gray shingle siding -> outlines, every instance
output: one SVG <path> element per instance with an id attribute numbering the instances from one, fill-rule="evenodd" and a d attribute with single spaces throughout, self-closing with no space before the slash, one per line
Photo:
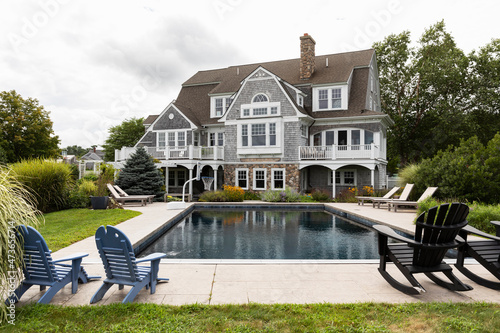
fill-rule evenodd
<path id="1" fill-rule="evenodd" d="M 185 119 L 183 115 L 178 112 L 174 107 L 170 107 L 156 122 L 153 127 L 153 130 L 167 130 L 184 129 L 191 128 L 191 124 Z M 169 119 L 170 114 L 174 115 L 173 119 Z"/>

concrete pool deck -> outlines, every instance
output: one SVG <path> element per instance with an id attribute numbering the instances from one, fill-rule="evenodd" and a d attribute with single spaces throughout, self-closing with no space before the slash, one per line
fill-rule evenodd
<path id="1" fill-rule="evenodd" d="M 472 286 L 475 290 L 464 292 L 455 292 L 439 287 L 422 274 L 417 274 L 417 279 L 428 292 L 417 296 L 405 295 L 390 286 L 378 272 L 378 260 L 348 261 L 299 261 L 209 260 L 162 260 L 159 276 L 170 278 L 169 283 L 159 283 L 155 294 L 152 295 L 144 288 L 134 300 L 140 302 L 176 305 L 198 303 L 203 304 L 288 303 L 311 303 L 326 302 L 335 303 L 380 302 L 394 303 L 411 302 L 469 302 L 480 301 L 500 303 L 500 292 L 480 286 L 469 280 L 454 268 L 454 272 L 463 282 Z M 142 207 L 130 206 L 126 209 L 141 211 L 141 215 L 120 224 L 117 227 L 127 234 L 133 244 L 137 244 L 147 238 L 168 221 L 180 214 L 181 210 L 168 210 L 165 203 L 155 203 Z M 349 217 L 366 219 L 376 223 L 386 224 L 403 231 L 413 234 L 414 226 L 415 210 L 399 210 L 395 213 L 382 209 L 372 208 L 371 204 L 360 205 L 348 203 L 325 204 Z M 86 252 L 90 255 L 84 259 L 83 264 L 88 274 L 106 276 L 95 245 L 93 236 L 53 253 L 53 258 L 60 258 L 76 252 Z M 67 305 L 88 305 L 91 297 L 101 285 L 102 279 L 79 285 L 78 293 L 72 295 L 70 285 L 63 288 L 53 299 L 50 304 Z M 123 291 L 113 286 L 97 305 L 120 303 L 131 288 L 126 286 Z M 36 302 L 43 294 L 34 286 L 22 298 L 18 305 Z M 472 271 L 490 278 L 489 274 L 479 265 L 469 265 Z M 405 281 L 402 275 L 393 267 L 389 267 L 401 281 Z"/>

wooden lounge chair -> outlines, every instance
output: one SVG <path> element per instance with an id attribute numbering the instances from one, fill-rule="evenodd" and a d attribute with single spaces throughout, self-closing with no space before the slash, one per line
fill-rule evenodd
<path id="1" fill-rule="evenodd" d="M 396 212 L 398 207 L 401 206 L 412 206 L 416 208 L 422 201 L 433 195 L 438 188 L 436 187 L 428 187 L 420 197 L 417 201 L 404 201 L 392 200 L 388 202 L 388 210 L 391 211 L 391 207 L 395 208 L 394 209 L 394 212 Z"/>
<path id="2" fill-rule="evenodd" d="M 358 206 L 361 202 L 361 205 L 364 205 L 364 201 L 372 201 L 373 203 L 373 200 L 382 199 L 386 200 L 391 198 L 399 189 L 401 187 L 394 187 L 382 197 L 378 197 L 362 196 L 356 196 L 356 198 L 358 201 Z"/>
<path id="3" fill-rule="evenodd" d="M 120 196 L 113 186 L 111 184 L 107 184 L 108 189 L 110 192 L 114 200 L 121 204 L 124 204 L 128 202 L 140 202 L 141 206 L 142 206 L 146 205 L 149 201 L 149 203 L 153 202 L 150 200 L 152 199 L 150 195 L 136 195 L 124 196 Z"/>
<path id="4" fill-rule="evenodd" d="M 101 286 L 91 299 L 90 304 L 100 301 L 113 284 L 118 284 L 121 291 L 124 287 L 124 285 L 133 286 L 122 302 L 123 303 L 129 303 L 133 301 L 136 296 L 143 287 L 150 288 L 150 294 L 155 293 L 157 281 L 169 281 L 165 279 L 158 278 L 160 260 L 166 256 L 166 254 L 160 253 L 154 253 L 140 259 L 136 259 L 131 243 L 125 234 L 117 228 L 108 225 L 106 230 L 103 225 L 99 227 L 95 235 L 95 239 L 99 254 L 102 260 L 106 274 L 106 278 Z M 138 266 L 137 263 L 151 261 L 150 266 Z"/>
<path id="5" fill-rule="evenodd" d="M 129 197 L 130 195 L 128 194 L 117 185 L 113 185 L 113 186 L 118 193 L 121 197 Z M 156 195 L 145 195 L 149 198 L 148 203 L 152 203 L 152 201 L 155 196 Z"/>
<path id="6" fill-rule="evenodd" d="M 457 260 L 455 265 L 458 270 L 473 281 L 479 284 L 492 289 L 500 290 L 500 222 L 498 221 L 492 221 L 490 222 L 496 226 L 496 237 L 492 235 L 483 232 L 471 226 L 467 226 L 458 234 L 463 238 L 465 242 L 463 246 L 459 248 Z M 476 260 L 494 276 L 499 280 L 499 282 L 490 281 L 475 274 L 465 267 L 464 266 L 464 259 L 467 257 L 471 257 Z M 486 238 L 485 240 L 474 241 L 476 240 L 467 241 L 467 234 L 474 234 Z"/>
<path id="7" fill-rule="evenodd" d="M 397 199 L 388 199 L 384 198 L 376 199 L 372 200 L 373 204 L 373 207 L 377 206 L 377 208 L 380 208 L 380 205 L 392 201 L 407 201 L 412 190 L 414 186 L 414 184 L 406 184 L 399 198 Z"/>
<path id="8" fill-rule="evenodd" d="M 463 284 L 452 272 L 452 268 L 442 260 L 448 249 L 456 247 L 460 245 L 455 239 L 461 229 L 468 224 L 466 219 L 469 210 L 466 204 L 454 203 L 432 207 L 428 213 L 424 212 L 417 218 L 415 232 L 415 240 L 399 235 L 389 227 L 375 224 L 374 228 L 378 231 L 379 243 L 380 264 L 379 271 L 384 278 L 388 282 L 395 288 L 407 294 L 419 294 L 425 292 L 423 286 L 412 276 L 417 273 L 423 273 L 438 285 L 456 291 L 462 291 L 473 290 L 470 286 Z M 387 262 L 393 262 L 411 284 L 410 286 L 401 283 L 395 279 L 386 271 Z M 447 282 L 437 277 L 433 272 L 442 272 L 452 283 Z M 388 243 L 388 237 L 402 242 L 404 243 Z"/>
<path id="9" fill-rule="evenodd" d="M 16 237 L 22 241 L 24 249 L 23 256 L 24 263 L 23 268 L 24 279 L 11 296 L 6 300 L 6 304 L 11 303 L 16 303 L 29 288 L 34 285 L 39 285 L 41 291 L 49 288 L 37 302 L 43 304 L 48 304 L 57 292 L 70 283 L 72 284 L 72 293 L 75 294 L 78 288 L 78 281 L 86 283 L 91 279 L 101 278 L 98 276 L 88 276 L 81 264 L 82 258 L 89 255 L 86 253 L 76 253 L 71 256 L 56 260 L 52 260 L 51 253 L 44 239 L 39 232 L 30 226 L 20 225 L 15 228 Z M 60 264 L 67 261 L 71 261 L 71 264 Z"/>

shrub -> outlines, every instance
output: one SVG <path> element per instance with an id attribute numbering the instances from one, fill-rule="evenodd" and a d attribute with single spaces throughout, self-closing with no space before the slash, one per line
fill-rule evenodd
<path id="1" fill-rule="evenodd" d="M 86 208 L 90 206 L 90 197 L 84 193 L 85 192 L 80 191 L 78 187 L 74 187 L 73 189 L 69 191 L 66 207 L 65 206 L 66 209 L 77 208 Z"/>
<path id="2" fill-rule="evenodd" d="M 93 196 L 95 196 L 97 191 L 97 187 L 94 181 L 83 179 L 78 186 L 78 191 L 82 193 L 88 197 Z"/>
<path id="3" fill-rule="evenodd" d="M 357 190 L 354 186 L 354 188 L 349 188 L 341 190 L 339 194 L 336 196 L 334 201 L 337 202 L 354 203 L 358 201 L 355 197 L 357 194 Z"/>
<path id="4" fill-rule="evenodd" d="M 222 191 L 206 191 L 204 192 L 203 192 L 198 200 L 198 201 L 203 202 L 226 202 L 227 200 L 225 193 Z"/>
<path id="5" fill-rule="evenodd" d="M 245 191 L 244 196 L 244 200 L 261 200 L 261 196 L 257 193 L 249 191 Z"/>
<path id="6" fill-rule="evenodd" d="M 301 196 L 298 192 L 293 189 L 286 187 L 285 190 L 281 191 L 269 190 L 263 193 L 262 196 L 262 200 L 269 202 L 300 202 L 301 200 Z"/>
<path id="7" fill-rule="evenodd" d="M 7 296 L 9 283 L 8 278 L 13 278 L 19 281 L 22 279 L 21 271 L 22 263 L 22 246 L 13 236 L 12 232 L 14 227 L 22 224 L 32 226 L 36 226 L 43 220 L 43 216 L 37 210 L 35 206 L 35 198 L 16 178 L 15 174 L 11 168 L 0 166 L 0 295 Z M 0 303 L 0 321 L 3 322 L 7 317 L 7 309 L 3 299 Z"/>
<path id="8" fill-rule="evenodd" d="M 69 192 L 73 183 L 71 173 L 71 169 L 69 165 L 52 160 L 32 159 L 34 160 L 27 160 L 13 164 L 12 169 L 17 176 L 18 181 L 25 185 L 34 195 L 37 202 L 37 209 L 45 213 L 62 209 L 65 207 Z"/>
<path id="9" fill-rule="evenodd" d="M 321 202 L 328 201 L 330 200 L 330 195 L 328 192 L 324 191 L 318 191 L 316 190 L 311 193 L 311 196 L 313 200 Z"/>
<path id="10" fill-rule="evenodd" d="M 418 177 L 420 165 L 418 164 L 410 164 L 405 167 L 398 172 L 398 176 L 400 179 L 399 183 L 400 182 L 399 186 L 403 186 L 406 184 L 413 184 L 418 183 Z"/>
<path id="11" fill-rule="evenodd" d="M 242 202 L 244 199 L 244 190 L 240 187 L 237 186 L 223 185 L 223 191 L 227 201 L 232 202 Z"/>

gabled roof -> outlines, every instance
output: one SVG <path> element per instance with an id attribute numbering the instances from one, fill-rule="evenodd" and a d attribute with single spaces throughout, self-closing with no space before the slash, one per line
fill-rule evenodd
<path id="1" fill-rule="evenodd" d="M 365 110 L 368 82 L 369 66 L 376 53 L 373 49 L 359 51 L 319 56 L 315 56 L 315 71 L 310 79 L 300 80 L 300 58 L 294 59 L 244 65 L 204 71 L 200 71 L 183 83 L 181 90 L 174 104 L 179 110 L 197 126 L 220 124 L 217 118 L 210 118 L 210 95 L 226 94 L 230 95 L 236 93 L 241 87 L 242 82 L 257 69 L 261 67 L 275 75 L 285 82 L 280 82 L 283 88 L 288 95 L 299 112 L 317 119 L 354 116 L 382 115 L 380 112 Z M 310 104 L 312 96 L 312 86 L 336 83 L 347 83 L 352 74 L 352 81 L 349 99 L 349 110 L 312 112 Z M 294 86 L 307 94 L 309 102 L 303 107 L 298 106 L 294 97 L 290 93 L 287 84 Z"/>
<path id="2" fill-rule="evenodd" d="M 301 80 L 299 71 L 300 63 L 300 58 L 294 59 L 262 63 L 258 63 L 239 66 L 232 66 L 227 68 L 204 71 L 200 71 L 183 83 L 183 87 L 187 86 L 214 83 L 218 84 L 209 92 L 212 94 L 236 92 L 239 88 L 240 82 L 260 66 L 273 73 L 285 81 L 293 85 L 298 85 L 305 84 L 312 85 L 342 82 L 347 82 L 353 68 L 369 66 L 375 51 L 370 49 L 368 50 L 320 56 L 315 56 L 315 71 L 311 78 L 307 80 Z M 328 67 L 325 65 L 328 57 Z"/>

